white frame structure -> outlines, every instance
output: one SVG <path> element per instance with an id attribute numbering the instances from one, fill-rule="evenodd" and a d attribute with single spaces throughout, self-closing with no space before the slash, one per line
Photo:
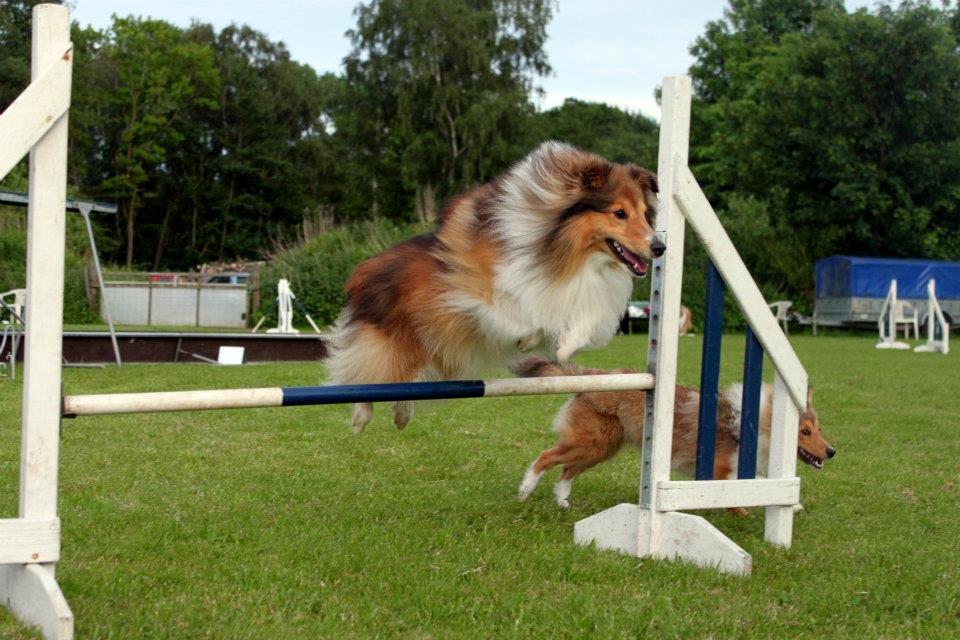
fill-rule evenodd
<path id="1" fill-rule="evenodd" d="M 884 300 L 877 323 L 879 339 L 875 347 L 881 349 L 906 350 L 910 348 L 908 344 L 897 340 L 898 334 L 897 330 L 898 292 L 897 279 L 892 279 L 887 294 Z"/>
<path id="2" fill-rule="evenodd" d="M 28 625 L 40 628 L 45 638 L 70 639 L 73 635 L 73 615 L 55 579 L 55 566 L 60 557 L 60 523 L 57 514 L 58 461 L 61 412 L 59 392 L 61 385 L 62 316 L 64 273 L 68 122 L 71 91 L 73 49 L 70 40 L 69 10 L 61 5 L 39 4 L 32 8 L 31 84 L 0 116 L 0 179 L 8 173 L 29 151 L 29 197 L 28 214 L 26 327 L 21 447 L 19 518 L 0 520 L 0 602 Z"/>
<path id="3" fill-rule="evenodd" d="M 623 503 L 575 523 L 575 541 L 636 556 L 683 560 L 737 575 L 751 574 L 752 557 L 701 516 L 688 515 L 680 510 L 748 506 L 766 506 L 765 538 L 776 546 L 789 547 L 792 540 L 793 507 L 799 503 L 799 480 L 796 476 L 798 413 L 805 406 L 808 380 L 805 370 L 687 165 L 692 87 L 690 77 L 675 76 L 664 79 L 658 165 L 660 200 L 656 229 L 670 249 L 653 263 L 648 371 L 655 375 L 656 388 L 648 393 L 639 504 Z M 773 396 L 773 422 L 766 479 L 709 481 L 673 481 L 670 475 L 678 339 L 676 329 L 680 309 L 685 223 L 689 223 L 737 301 L 748 322 L 776 369 Z"/>
<path id="4" fill-rule="evenodd" d="M 704 519 L 680 512 L 685 509 L 766 506 L 766 540 L 785 547 L 791 544 L 793 508 L 799 501 L 799 480 L 795 474 L 798 410 L 806 401 L 807 375 L 687 166 L 691 88 L 690 78 L 679 76 L 664 81 L 659 163 L 661 195 L 658 229 L 671 248 L 653 264 L 648 374 L 371 385 L 359 385 L 367 402 L 400 398 L 386 387 L 402 387 L 405 399 L 436 397 L 471 397 L 636 389 L 649 390 L 639 504 L 623 504 L 576 523 L 575 540 L 638 555 L 683 560 L 737 574 L 750 574 L 752 558 Z M 32 83 L 0 117 L 0 178 L 30 151 L 27 271 L 27 317 L 22 429 L 19 517 L 0 521 L 0 602 L 26 624 L 40 628 L 46 639 L 68 640 L 73 637 L 73 616 L 55 578 L 55 567 L 60 558 L 60 522 L 57 516 L 59 433 L 63 413 L 72 415 L 255 406 L 278 406 L 357 401 L 350 386 L 61 397 L 61 363 L 67 134 L 72 58 L 67 7 L 45 4 L 33 7 Z M 773 402 L 773 426 L 766 479 L 722 481 L 674 481 L 669 478 L 685 222 L 689 222 L 739 303 L 749 323 L 776 368 Z"/>
<path id="5" fill-rule="evenodd" d="M 929 279 L 927 286 L 928 297 L 927 320 L 927 340 L 926 344 L 915 347 L 914 352 L 938 352 L 947 355 L 949 350 L 950 325 L 946 320 L 936 296 L 936 284 L 934 279 Z M 936 338 L 939 330 L 940 337 Z"/>

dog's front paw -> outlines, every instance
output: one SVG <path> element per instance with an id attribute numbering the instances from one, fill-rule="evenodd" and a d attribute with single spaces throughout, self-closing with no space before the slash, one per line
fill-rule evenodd
<path id="1" fill-rule="evenodd" d="M 403 430 L 408 425 L 414 415 L 413 402 L 404 401 L 395 403 L 394 410 L 394 423 L 398 430 Z"/>
<path id="2" fill-rule="evenodd" d="M 556 501 L 558 506 L 563 509 L 570 509 L 570 503 L 568 498 L 564 498 L 558 497 Z"/>
<path id="3" fill-rule="evenodd" d="M 556 359 L 558 363 L 563 364 L 568 364 L 571 358 L 576 352 L 576 348 L 561 348 L 556 351 Z"/>
<path id="4" fill-rule="evenodd" d="M 542 340 L 542 335 L 539 331 L 527 336 L 520 338 L 517 342 L 517 348 L 520 352 L 525 353 L 532 351 Z"/>
<path id="5" fill-rule="evenodd" d="M 354 407 L 351 421 L 351 425 L 354 433 L 358 434 L 363 432 L 366 426 L 372 418 L 373 414 L 373 405 L 370 403 L 356 403 Z"/>
<path id="6" fill-rule="evenodd" d="M 804 510 L 804 508 L 803 504 L 798 503 L 798 504 L 793 505 L 793 511 L 796 513 Z"/>

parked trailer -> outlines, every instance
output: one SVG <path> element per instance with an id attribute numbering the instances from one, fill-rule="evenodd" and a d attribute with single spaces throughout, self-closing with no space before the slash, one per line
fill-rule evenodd
<path id="1" fill-rule="evenodd" d="M 955 262 L 915 259 L 900 259 L 842 256 L 838 255 L 818 260 L 815 267 L 816 281 L 816 294 L 814 312 L 815 324 L 822 326 L 876 327 L 892 279 L 898 282 L 898 299 L 907 301 L 917 309 L 921 325 L 925 324 L 929 315 L 928 294 L 928 283 L 932 278 L 937 284 L 937 297 L 945 319 L 952 327 L 960 323 L 960 262 Z"/>

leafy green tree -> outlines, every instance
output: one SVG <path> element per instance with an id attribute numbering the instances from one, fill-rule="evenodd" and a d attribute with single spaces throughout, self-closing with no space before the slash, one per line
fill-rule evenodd
<path id="1" fill-rule="evenodd" d="M 149 200 L 156 194 L 150 190 L 152 176 L 170 170 L 170 150 L 183 139 L 182 116 L 191 105 L 216 106 L 212 99 L 219 85 L 212 52 L 209 48 L 185 41 L 180 30 L 164 21 L 132 18 L 115 18 L 109 40 L 103 50 L 105 69 L 102 99 L 106 103 L 110 126 L 106 133 L 107 156 L 112 164 L 110 174 L 100 186 L 100 192 L 118 199 L 125 224 L 125 261 L 128 267 L 133 264 L 137 239 L 137 217 L 144 200 Z"/>
<path id="2" fill-rule="evenodd" d="M 812 293 L 811 264 L 817 258 L 835 253 L 957 259 L 960 255 L 960 59 L 956 36 L 957 12 L 919 2 L 847 14 L 839 3 L 820 0 L 785 2 L 743 0 L 732 2 L 724 20 L 710 25 L 692 50 L 698 59 L 692 68 L 698 102 L 694 108 L 693 160 L 698 175 L 759 280 L 797 297 Z"/>
<path id="3" fill-rule="evenodd" d="M 537 132 L 541 139 L 554 139 L 570 143 L 581 148 L 598 153 L 615 162 L 632 162 L 651 168 L 656 167 L 659 128 L 656 122 L 639 113 L 633 114 L 605 104 L 585 102 L 574 98 L 567 98 L 562 105 L 537 115 Z"/>
<path id="4" fill-rule="evenodd" d="M 345 62 L 354 116 L 364 127 L 353 135 L 367 139 L 372 214 L 380 213 L 380 182 L 387 161 L 400 160 L 403 180 L 418 194 L 418 205 L 425 210 L 436 195 L 447 196 L 467 185 L 488 179 L 519 155 L 514 140 L 521 137 L 532 113 L 527 96 L 533 88 L 533 78 L 550 71 L 543 48 L 552 4 L 543 0 L 373 0 L 356 8 L 357 27 L 349 33 L 354 47 Z M 430 218 L 432 212 L 422 211 L 422 217 Z"/>
<path id="5" fill-rule="evenodd" d="M 30 58 L 32 25 L 31 18 L 33 6 L 49 0 L 4 0 L 0 5 L 0 79 L 0 113 L 8 107 L 30 82 Z M 63 4 L 55 0 L 52 4 Z"/>

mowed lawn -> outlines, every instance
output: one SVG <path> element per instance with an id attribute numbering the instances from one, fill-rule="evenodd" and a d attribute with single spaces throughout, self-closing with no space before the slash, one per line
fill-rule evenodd
<path id="1" fill-rule="evenodd" d="M 57 576 L 76 616 L 77 638 L 531 638 L 958 638 L 960 625 L 960 356 L 874 350 L 872 337 L 800 337 L 791 339 L 811 376 L 825 433 L 839 452 L 823 471 L 800 470 L 805 511 L 797 515 L 793 549 L 777 551 L 764 543 L 762 509 L 743 520 L 720 511 L 703 514 L 754 555 L 754 574 L 738 579 L 684 565 L 634 558 L 573 546 L 573 522 L 621 502 L 636 501 L 639 457 L 632 451 L 582 477 L 574 486 L 571 510 L 558 510 L 551 496 L 552 473 L 526 504 L 515 499 L 524 467 L 553 440 L 548 425 L 563 396 L 453 401 L 420 405 L 412 425 L 398 433 L 382 406 L 365 433 L 356 437 L 347 426 L 347 406 L 100 417 L 63 422 L 60 510 L 64 544 Z M 135 366 L 97 370 L 65 370 L 67 393 L 317 384 L 324 376 L 322 364 L 273 364 L 232 368 L 191 365 Z M 17 506 L 20 384 L 0 379 L 0 516 L 13 517 Z M 607 349 L 579 355 L 578 362 L 603 366 L 644 365 L 646 336 L 617 337 Z M 681 383 L 698 384 L 700 339 L 681 339 Z M 740 378 L 743 336 L 730 334 L 724 342 L 723 383 Z M 0 638 L 36 637 L 1 612 Z"/>

